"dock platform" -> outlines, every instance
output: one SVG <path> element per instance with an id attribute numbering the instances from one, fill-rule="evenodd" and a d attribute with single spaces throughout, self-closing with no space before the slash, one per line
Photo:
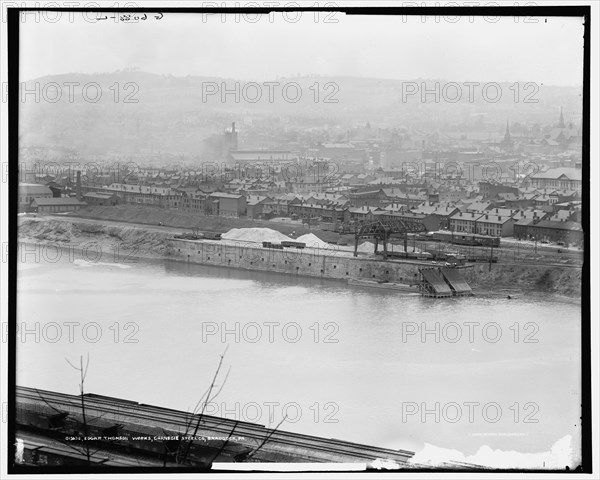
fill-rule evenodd
<path id="1" fill-rule="evenodd" d="M 441 268 L 439 273 L 441 273 L 453 292 L 454 296 L 469 296 L 473 295 L 472 289 L 467 283 L 460 275 L 458 270 L 453 268 Z"/>
<path id="2" fill-rule="evenodd" d="M 453 292 L 438 269 L 434 268 L 424 268 L 419 270 L 423 278 L 423 295 L 438 298 L 453 296 Z"/>
<path id="3" fill-rule="evenodd" d="M 429 297 L 440 298 L 456 296 L 469 296 L 473 295 L 472 289 L 460 275 L 458 269 L 450 267 L 437 268 L 433 267 L 431 268 L 423 268 L 419 270 L 422 276 L 422 294 Z"/>

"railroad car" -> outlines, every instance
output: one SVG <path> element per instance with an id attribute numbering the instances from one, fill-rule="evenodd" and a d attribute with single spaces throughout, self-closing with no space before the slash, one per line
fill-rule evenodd
<path id="1" fill-rule="evenodd" d="M 447 242 L 458 245 L 500 247 L 500 237 L 493 237 L 470 233 L 444 232 L 434 232 L 430 234 L 430 240 Z"/>
<path id="2" fill-rule="evenodd" d="M 209 232 L 203 232 L 202 234 L 203 238 L 211 240 L 220 240 L 222 239 L 222 235 L 221 233 Z"/>
<path id="3" fill-rule="evenodd" d="M 283 245 L 279 244 L 275 244 L 267 241 L 263 241 L 262 244 L 263 248 L 265 248 L 278 249 L 283 250 Z"/>
<path id="4" fill-rule="evenodd" d="M 429 260 L 433 259 L 433 255 L 428 252 L 414 252 L 392 251 L 387 252 L 388 257 L 395 258 L 403 258 L 423 260 Z M 378 252 L 381 254 L 383 252 Z"/>
<path id="5" fill-rule="evenodd" d="M 288 241 L 282 241 L 281 244 L 284 247 L 294 247 L 298 249 L 302 249 L 306 247 L 306 245 L 304 242 Z"/>

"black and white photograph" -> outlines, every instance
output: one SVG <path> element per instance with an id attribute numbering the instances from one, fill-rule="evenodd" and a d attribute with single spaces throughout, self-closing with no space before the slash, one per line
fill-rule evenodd
<path id="1" fill-rule="evenodd" d="M 317 2 L 7 2 L 2 4 L 2 213 L 2 453 L 2 478 L 121 478 L 180 474 L 185 478 L 421 478 L 454 478 L 455 474 L 535 478 L 598 475 L 598 380 L 598 56 L 599 5 L 592 2 Z"/>

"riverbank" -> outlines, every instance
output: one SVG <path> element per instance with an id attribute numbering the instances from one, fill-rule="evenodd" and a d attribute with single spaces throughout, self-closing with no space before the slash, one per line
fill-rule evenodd
<path id="1" fill-rule="evenodd" d="M 124 263 L 134 258 L 166 259 L 186 261 L 185 257 L 175 256 L 171 245 L 172 233 L 156 231 L 140 227 L 111 225 L 107 226 L 79 221 L 75 218 L 53 219 L 40 218 L 20 218 L 18 236 L 20 242 L 37 244 L 48 247 L 67 247 L 83 253 L 88 261 L 108 261 Z M 579 298 L 581 294 L 581 269 L 571 267 L 492 264 L 476 264 L 471 268 L 463 270 L 464 278 L 476 292 L 497 292 L 502 290 L 519 291 L 530 294 L 538 293 L 559 295 L 571 298 Z M 395 266 L 409 267 L 410 264 L 377 262 L 396 270 Z M 320 251 L 320 257 L 330 258 L 325 252 Z M 332 278 L 343 279 L 344 275 L 336 275 Z M 21 255 L 20 261 L 28 261 Z M 339 256 L 331 255 L 339 260 Z M 247 265 L 243 268 L 253 268 Z"/>
<path id="2" fill-rule="evenodd" d="M 93 262 L 100 262 L 127 263 L 127 259 L 138 258 L 159 259 L 168 258 L 169 245 L 167 240 L 173 236 L 167 232 L 156 232 L 137 227 L 119 226 L 106 226 L 82 222 L 72 219 L 58 220 L 39 217 L 34 219 L 20 219 L 18 233 L 19 242 L 44 246 L 45 250 L 27 249 L 21 252 L 18 261 L 23 262 L 30 260 L 37 255 L 41 258 L 51 255 L 50 250 L 55 247 L 64 248 L 81 253 L 83 259 Z"/>
<path id="3" fill-rule="evenodd" d="M 473 287 L 482 290 L 488 289 L 496 291 L 501 290 L 514 291 L 522 290 L 534 292 L 542 292 L 546 294 L 554 294 L 572 298 L 581 298 L 582 269 L 572 267 L 518 265 L 507 265 L 501 264 L 492 264 L 491 271 L 488 264 L 476 264 L 472 269 L 468 269 L 464 275 L 465 280 Z"/>
<path id="4" fill-rule="evenodd" d="M 235 228 L 270 228 L 288 236 L 296 237 L 317 231 L 320 239 L 326 242 L 345 242 L 349 244 L 353 241 L 352 235 L 342 235 L 338 233 L 313 227 L 307 228 L 301 224 L 243 218 L 232 218 L 220 216 L 207 216 L 175 209 L 170 209 L 144 205 L 123 204 L 115 206 L 88 206 L 77 211 L 69 213 L 69 218 L 78 218 L 136 223 L 152 226 L 160 225 L 177 228 L 195 229 L 212 232 L 223 233 Z"/>

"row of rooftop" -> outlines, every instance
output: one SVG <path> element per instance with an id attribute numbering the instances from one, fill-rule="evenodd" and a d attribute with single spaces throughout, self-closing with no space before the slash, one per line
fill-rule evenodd
<path id="1" fill-rule="evenodd" d="M 440 200 L 440 193 L 431 193 L 426 185 L 406 185 L 395 187 L 373 189 L 366 186 L 342 192 L 279 193 L 260 195 L 214 191 L 204 192 L 198 188 L 175 189 L 140 185 L 114 184 L 104 187 L 80 186 L 79 198 L 57 196 L 49 186 L 22 183 L 19 197 L 21 209 L 52 213 L 74 210 L 86 205 L 116 205 L 120 203 L 131 203 L 178 209 L 205 215 L 270 219 L 276 217 L 289 217 L 309 223 L 337 226 L 376 219 L 391 221 L 397 220 L 423 223 L 429 230 L 448 229 L 455 231 L 497 236 L 513 236 L 520 226 L 537 224 L 542 221 L 557 222 L 556 229 L 574 228 L 570 222 L 578 223 L 581 218 L 581 198 L 577 191 L 554 189 L 540 190 L 530 186 L 514 191 L 503 191 L 503 185 L 480 183 L 479 191 L 455 200 Z"/>

